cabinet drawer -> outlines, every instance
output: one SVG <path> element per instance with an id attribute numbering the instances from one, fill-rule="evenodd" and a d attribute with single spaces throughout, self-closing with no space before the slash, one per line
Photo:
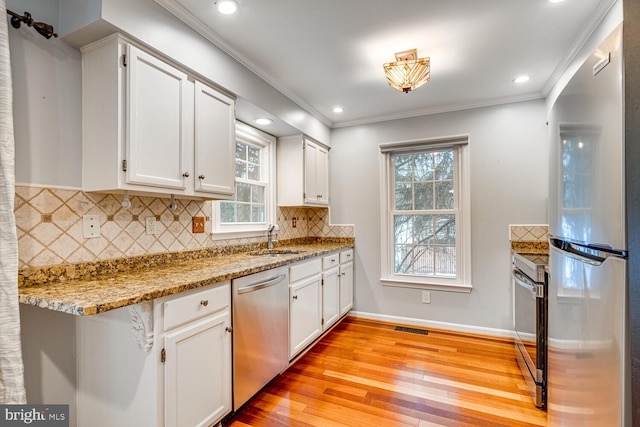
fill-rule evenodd
<path id="1" fill-rule="evenodd" d="M 320 273 L 322 269 L 322 261 L 320 257 L 311 260 L 296 264 L 290 267 L 289 276 L 290 284 L 299 280 L 317 273 Z"/>
<path id="2" fill-rule="evenodd" d="M 329 255 L 323 257 L 323 270 L 326 270 L 333 267 L 338 265 L 339 261 L 339 255 L 340 254 L 337 253 Z"/>
<path id="3" fill-rule="evenodd" d="M 165 331 L 216 312 L 230 306 L 230 286 L 227 282 L 227 284 L 216 286 L 167 301 L 163 303 L 164 319 L 164 324 L 163 326 Z"/>
<path id="4" fill-rule="evenodd" d="M 353 259 L 353 249 L 349 249 L 349 250 L 342 251 L 340 254 L 340 262 L 341 264 L 352 261 Z"/>

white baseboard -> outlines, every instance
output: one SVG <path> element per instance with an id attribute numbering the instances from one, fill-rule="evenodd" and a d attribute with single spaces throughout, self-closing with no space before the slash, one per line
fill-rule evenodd
<path id="1" fill-rule="evenodd" d="M 358 318 L 381 321 L 391 323 L 395 323 L 407 325 L 427 327 L 458 332 L 484 335 L 503 338 L 515 338 L 515 331 L 461 324 L 426 320 L 413 318 L 371 313 L 367 312 L 351 311 L 348 315 Z"/>

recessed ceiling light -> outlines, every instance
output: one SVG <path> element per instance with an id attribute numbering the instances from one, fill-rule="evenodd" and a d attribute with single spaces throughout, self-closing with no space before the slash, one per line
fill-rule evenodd
<path id="1" fill-rule="evenodd" d="M 530 80 L 530 77 L 526 75 L 523 75 L 516 77 L 514 80 L 515 83 L 522 83 L 526 82 Z"/>
<path id="2" fill-rule="evenodd" d="M 559 3 L 565 0 L 548 0 L 549 3 Z"/>
<path id="3" fill-rule="evenodd" d="M 236 1 L 232 0 L 219 0 L 216 2 L 216 6 L 218 10 L 221 14 L 227 15 L 234 14 L 238 9 L 238 4 Z"/>
<path id="4" fill-rule="evenodd" d="M 255 120 L 254 118 L 254 123 L 258 124 L 259 125 L 270 125 L 274 122 L 270 119 L 266 118 L 256 118 Z"/>
<path id="5" fill-rule="evenodd" d="M 333 108 L 333 112 L 336 113 L 342 113 L 344 111 L 343 107 L 337 106 Z"/>

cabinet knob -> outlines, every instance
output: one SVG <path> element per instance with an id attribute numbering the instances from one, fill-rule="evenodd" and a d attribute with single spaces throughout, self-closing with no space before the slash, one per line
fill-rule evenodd
<path id="1" fill-rule="evenodd" d="M 205 307 L 208 306 L 209 303 L 208 300 L 202 300 L 201 299 L 200 304 Z"/>
<path id="2" fill-rule="evenodd" d="M 205 179 L 205 175 L 204 174 L 200 174 L 202 175 L 198 175 L 200 176 L 198 177 L 200 180 L 204 180 Z"/>
<path id="3" fill-rule="evenodd" d="M 188 178 L 190 176 L 189 172 L 185 172 L 184 174 L 183 172 L 183 177 Z"/>
<path id="4" fill-rule="evenodd" d="M 346 275 L 345 272 L 342 272 L 341 275 L 344 276 Z"/>
<path id="5" fill-rule="evenodd" d="M 297 300 L 298 298 L 297 294 L 296 296 L 295 294 L 292 298 L 293 300 Z"/>
<path id="6" fill-rule="evenodd" d="M 231 333 L 232 333 L 233 329 L 232 327 L 226 327 L 225 330 L 226 332 Z"/>

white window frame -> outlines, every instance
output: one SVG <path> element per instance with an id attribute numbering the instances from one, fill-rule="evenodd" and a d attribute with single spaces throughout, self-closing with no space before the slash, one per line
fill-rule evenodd
<path id="1" fill-rule="evenodd" d="M 265 223 L 220 223 L 220 201 L 212 201 L 212 239 L 217 240 L 263 236 L 268 226 L 275 223 L 276 195 L 276 138 L 237 120 L 235 140 L 247 144 L 258 146 L 261 150 L 261 182 L 265 184 Z"/>
<path id="2" fill-rule="evenodd" d="M 469 135 L 455 135 L 455 136 L 386 143 L 380 145 L 380 162 L 381 226 L 381 285 L 388 286 L 440 290 L 469 293 L 472 289 L 471 278 L 471 245 L 469 147 Z M 456 243 L 457 273 L 456 278 L 394 274 L 394 249 L 393 216 L 392 212 L 395 193 L 393 185 L 394 179 L 391 162 L 394 154 L 407 153 L 434 149 L 438 148 L 454 148 L 457 152 L 456 176 L 454 178 L 454 189 L 458 196 L 456 200 L 458 213 L 456 224 Z"/>

